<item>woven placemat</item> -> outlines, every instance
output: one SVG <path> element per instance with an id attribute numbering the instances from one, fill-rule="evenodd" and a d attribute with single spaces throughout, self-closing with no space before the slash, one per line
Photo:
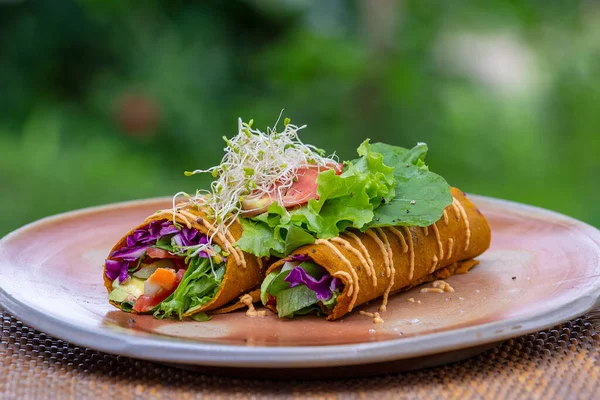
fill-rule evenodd
<path id="1" fill-rule="evenodd" d="M 254 399 L 275 398 L 412 398 L 419 399 L 430 398 L 491 399 L 514 398 L 564 399 L 569 398 L 591 399 L 600 397 L 600 310 L 548 330 L 508 340 L 491 350 L 466 360 L 430 369 L 369 378 L 325 381 L 277 381 L 229 378 L 206 375 L 145 361 L 112 355 L 76 346 L 32 329 L 0 309 L 2 332 L 0 343 L 0 399 L 60 399 L 105 398 L 123 400 L 127 399 L 216 398 Z"/>

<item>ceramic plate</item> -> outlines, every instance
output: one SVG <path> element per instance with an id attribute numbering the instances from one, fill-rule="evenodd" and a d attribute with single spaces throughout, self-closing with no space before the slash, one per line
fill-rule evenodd
<path id="1" fill-rule="evenodd" d="M 207 322 L 156 320 L 151 317 L 122 313 L 108 304 L 102 281 L 102 263 L 110 248 L 123 234 L 159 208 L 168 207 L 170 199 L 157 199 L 124 203 L 82 210 L 46 218 L 15 231 L 0 241 L 0 305 L 26 323 L 44 332 L 79 345 L 118 354 L 164 362 L 202 366 L 257 368 L 289 368 L 330 367 L 414 359 L 439 354 L 472 354 L 467 349 L 484 348 L 486 344 L 553 326 L 584 313 L 598 304 L 600 293 L 600 231 L 583 223 L 549 211 L 509 202 L 476 196 L 470 196 L 490 221 L 493 238 L 491 248 L 478 259 L 482 262 L 468 274 L 450 277 L 447 281 L 456 289 L 454 293 L 420 293 L 418 288 L 391 298 L 383 324 L 373 324 L 372 319 L 358 314 L 358 310 L 375 311 L 378 304 L 364 306 L 340 320 L 332 322 L 310 316 L 289 320 L 280 320 L 270 313 L 266 318 L 248 318 L 243 311 L 215 317 Z"/>

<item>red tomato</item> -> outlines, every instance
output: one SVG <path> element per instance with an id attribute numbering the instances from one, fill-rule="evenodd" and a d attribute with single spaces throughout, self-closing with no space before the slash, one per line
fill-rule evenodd
<path id="1" fill-rule="evenodd" d="M 315 167 L 305 168 L 297 170 L 297 180 L 283 193 L 282 200 L 283 206 L 287 208 L 292 208 L 306 203 L 311 199 L 318 199 L 317 190 L 318 186 L 316 182 L 317 177 L 320 172 L 330 169 L 335 169 L 337 175 L 342 174 L 343 164 L 333 164 L 320 168 Z M 254 199 L 246 200 L 242 202 L 242 208 L 245 210 L 244 215 L 249 216 L 254 216 L 262 213 L 267 210 L 269 205 L 278 199 L 278 194 L 277 190 Z"/>
<path id="2" fill-rule="evenodd" d="M 173 257 L 174 258 L 169 258 L 173 263 L 174 269 L 176 270 L 183 269 L 181 268 L 185 269 L 187 268 L 185 264 L 184 258 L 182 257 L 177 258 Z M 146 264 L 151 264 L 154 262 L 161 260 L 161 258 L 157 258 L 149 257 L 147 256 L 144 260 L 145 265 Z"/>
<path id="3" fill-rule="evenodd" d="M 146 255 L 151 258 L 158 259 L 177 259 L 181 257 L 179 256 L 170 254 L 168 251 L 162 249 L 149 247 L 146 251 Z"/>
<path id="4" fill-rule="evenodd" d="M 184 268 L 180 269 L 177 272 L 175 284 L 176 288 L 179 284 L 183 278 L 184 275 L 186 271 L 186 269 Z"/>
<path id="5" fill-rule="evenodd" d="M 133 310 L 139 313 L 149 312 L 157 305 L 168 297 L 172 292 L 165 291 L 159 293 L 154 296 L 150 296 L 142 295 L 137 299 L 133 307 Z"/>
<path id="6" fill-rule="evenodd" d="M 151 311 L 153 308 L 164 300 L 175 291 L 182 279 L 187 269 L 179 269 L 177 272 L 175 282 L 171 290 L 164 290 L 160 292 L 153 296 L 141 295 L 136 301 L 133 307 L 133 310 L 139 313 L 143 313 Z"/>

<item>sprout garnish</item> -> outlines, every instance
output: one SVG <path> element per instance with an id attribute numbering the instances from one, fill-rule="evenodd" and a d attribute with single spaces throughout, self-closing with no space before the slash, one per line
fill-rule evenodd
<path id="1" fill-rule="evenodd" d="M 296 180 L 299 169 L 310 167 L 320 169 L 337 163 L 335 156 L 325 157 L 323 151 L 311 145 L 304 144 L 298 137 L 298 132 L 306 127 L 293 125 L 287 117 L 284 121 L 284 131 L 276 132 L 277 121 L 274 128 L 268 128 L 266 133 L 252 127 L 253 119 L 246 123 L 238 118 L 238 134 L 230 139 L 223 137 L 227 145 L 224 150 L 225 154 L 220 164 L 205 170 L 200 169 L 184 173 L 188 176 L 203 173 L 210 173 L 215 179 L 211 184 L 210 190 L 198 190 L 194 197 L 180 192 L 173 199 L 174 206 L 178 197 L 184 195 L 191 203 L 206 207 L 214 218 L 219 231 L 224 232 L 242 212 L 242 200 L 253 199 L 271 194 L 281 204 L 286 193 Z"/>

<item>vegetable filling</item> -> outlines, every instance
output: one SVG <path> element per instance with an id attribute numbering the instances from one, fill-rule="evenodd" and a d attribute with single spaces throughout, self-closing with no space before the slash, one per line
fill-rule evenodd
<path id="1" fill-rule="evenodd" d="M 279 317 L 287 317 L 291 318 L 295 315 L 302 315 L 312 313 L 328 315 L 336 304 L 338 295 L 343 291 L 343 284 L 340 279 L 333 277 L 323 268 L 313 262 L 307 257 L 299 257 L 286 262 L 279 271 L 272 271 L 265 279 L 261 287 L 261 300 L 264 305 L 274 305 L 277 310 Z"/>
<path id="2" fill-rule="evenodd" d="M 227 254 L 217 244 L 210 244 L 207 236 L 196 229 L 176 226 L 168 221 L 153 221 L 144 227 L 136 230 L 126 238 L 125 247 L 111 253 L 110 258 L 105 261 L 107 278 L 112 281 L 112 290 L 109 295 L 109 300 L 119 304 L 123 311 L 143 313 L 153 312 L 156 318 L 172 317 L 183 318 L 184 314 L 192 313 L 212 300 L 219 290 L 225 271 Z M 192 318 L 199 320 L 209 319 L 204 313 L 193 314 Z"/>

